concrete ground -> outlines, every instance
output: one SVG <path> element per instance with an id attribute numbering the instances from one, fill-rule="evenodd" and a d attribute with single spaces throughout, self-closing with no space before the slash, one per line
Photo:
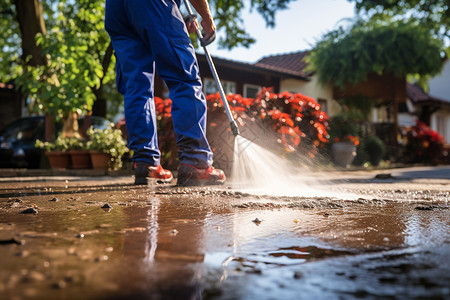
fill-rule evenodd
<path id="1" fill-rule="evenodd" d="M 276 194 L 249 193 L 228 185 L 193 188 L 181 188 L 171 185 L 134 186 L 130 173 L 108 175 L 90 172 L 26 173 L 5 169 L 0 180 L 0 299 L 312 299 L 450 299 L 450 264 L 448 258 L 450 251 L 450 212 L 448 202 L 450 195 L 450 166 L 373 170 L 308 172 L 300 177 L 308 183 L 292 194 L 284 195 L 285 190 L 276 190 Z"/>

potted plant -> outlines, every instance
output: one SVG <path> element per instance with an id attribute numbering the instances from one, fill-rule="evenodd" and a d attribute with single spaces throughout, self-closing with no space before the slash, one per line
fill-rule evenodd
<path id="1" fill-rule="evenodd" d="M 72 138 L 67 138 L 67 142 L 69 147 L 69 153 L 71 157 L 72 167 L 74 169 L 87 169 L 91 167 L 91 160 L 89 151 L 87 148 L 87 141 L 83 139 L 75 137 L 70 137 Z"/>
<path id="2" fill-rule="evenodd" d="M 45 142 L 38 140 L 36 142 L 36 147 L 44 149 L 45 153 L 49 160 L 50 165 L 52 169 L 67 169 L 70 165 L 70 155 L 68 151 L 69 147 L 68 139 L 60 135 L 55 141 L 51 142 L 45 141 Z"/>
<path id="3" fill-rule="evenodd" d="M 129 151 L 126 145 L 126 142 L 122 135 L 122 130 L 113 128 L 113 124 L 105 129 L 95 129 L 92 127 L 88 129 L 87 134 L 89 140 L 87 144 L 91 157 L 92 164 L 94 169 L 106 169 L 111 168 L 116 170 L 122 167 L 122 156 Z"/>
<path id="4" fill-rule="evenodd" d="M 333 158 L 336 164 L 344 168 L 351 164 L 353 160 L 356 155 L 356 148 L 359 144 L 359 138 L 349 135 L 347 135 L 341 138 L 335 138 L 332 147 L 332 152 Z"/>
<path id="5" fill-rule="evenodd" d="M 347 114 L 342 114 L 334 117 L 330 124 L 330 135 L 333 142 L 331 146 L 331 153 L 334 161 L 337 165 L 345 168 L 351 163 L 356 155 L 356 148 L 359 144 L 359 137 L 358 137 L 360 130 L 359 125 Z"/>

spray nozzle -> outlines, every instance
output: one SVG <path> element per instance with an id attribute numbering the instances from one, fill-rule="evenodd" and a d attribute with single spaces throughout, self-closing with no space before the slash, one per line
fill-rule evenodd
<path id="1" fill-rule="evenodd" d="M 240 134 L 239 129 L 237 126 L 236 122 L 233 119 L 230 123 L 230 126 L 234 136 L 236 137 L 237 136 Z"/>

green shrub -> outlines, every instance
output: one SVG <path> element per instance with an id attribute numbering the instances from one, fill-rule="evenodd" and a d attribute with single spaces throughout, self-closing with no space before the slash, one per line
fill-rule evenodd
<path id="1" fill-rule="evenodd" d="M 89 140 L 86 147 L 90 150 L 99 151 L 111 155 L 112 159 L 112 169 L 118 169 L 122 167 L 122 156 L 130 150 L 126 147 L 126 142 L 122 135 L 122 131 L 118 129 L 114 129 L 112 124 L 104 130 L 99 129 L 95 129 L 92 127 L 88 129 L 87 134 Z"/>
<path id="2" fill-rule="evenodd" d="M 56 140 L 52 142 L 46 141 L 36 140 L 36 142 L 35 147 L 43 149 L 48 152 L 61 151 L 66 151 L 70 150 L 70 147 L 69 138 L 63 137 L 61 134 Z"/>
<path id="3" fill-rule="evenodd" d="M 386 152 L 386 148 L 384 143 L 381 139 L 376 136 L 364 136 L 360 141 L 360 143 L 357 149 L 357 154 L 352 164 L 358 166 L 363 165 L 368 162 L 373 166 L 378 166 L 380 162 L 384 156 Z"/>
<path id="4" fill-rule="evenodd" d="M 384 143 L 381 139 L 376 136 L 368 136 L 364 137 L 364 149 L 368 156 L 368 161 L 374 166 L 378 166 L 381 160 L 384 156 L 386 152 L 386 148 Z"/>

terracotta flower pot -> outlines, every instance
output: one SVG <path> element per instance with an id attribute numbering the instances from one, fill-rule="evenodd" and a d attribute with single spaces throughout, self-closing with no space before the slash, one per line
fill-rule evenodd
<path id="1" fill-rule="evenodd" d="M 75 169 L 87 169 L 91 168 L 91 158 L 90 154 L 88 150 L 71 150 L 69 151 L 71 158 L 72 164 L 72 168 Z"/>
<path id="2" fill-rule="evenodd" d="M 67 152 L 62 151 L 59 151 L 55 152 L 46 152 L 46 156 L 48 157 L 50 165 L 52 169 L 66 169 L 69 167 L 70 163 L 70 154 Z"/>
<path id="3" fill-rule="evenodd" d="M 356 147 L 353 143 L 349 142 L 337 142 L 332 145 L 332 153 L 334 161 L 337 165 L 345 168 L 346 167 L 351 163 L 356 155 Z"/>
<path id="4" fill-rule="evenodd" d="M 111 157 L 110 155 L 100 151 L 90 151 L 91 160 L 93 168 L 96 169 L 106 170 L 109 168 L 111 161 Z"/>

